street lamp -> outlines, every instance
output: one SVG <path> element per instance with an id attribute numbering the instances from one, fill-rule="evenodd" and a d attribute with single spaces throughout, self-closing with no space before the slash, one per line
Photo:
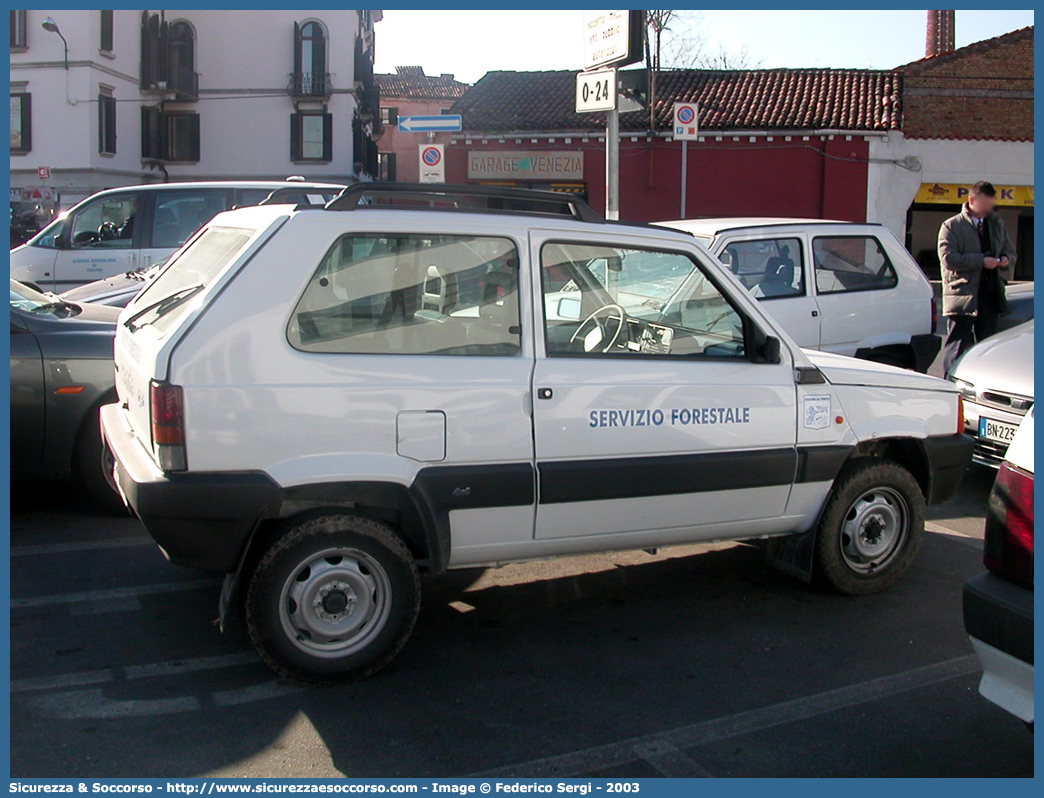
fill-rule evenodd
<path id="1" fill-rule="evenodd" d="M 68 44 L 64 36 L 61 32 L 57 24 L 53 19 L 54 18 L 48 16 L 42 23 L 42 27 L 47 31 L 55 33 L 62 39 L 64 47 L 64 66 L 67 71 L 69 69 L 68 54 Z"/>

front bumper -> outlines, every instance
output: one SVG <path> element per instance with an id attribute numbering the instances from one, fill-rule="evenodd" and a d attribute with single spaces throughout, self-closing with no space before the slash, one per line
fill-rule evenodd
<path id="1" fill-rule="evenodd" d="M 968 580 L 963 590 L 963 610 L 965 627 L 984 670 L 979 689 L 982 696 L 1027 722 L 1033 722 L 1033 591 L 1014 584 L 989 572 L 984 572 Z"/>
<path id="2" fill-rule="evenodd" d="M 962 434 L 927 437 L 924 441 L 924 446 L 929 465 L 930 475 L 930 489 L 926 500 L 929 505 L 948 501 L 955 493 L 967 468 L 971 464 L 974 441 L 970 436 Z"/>
<path id="3" fill-rule="evenodd" d="M 259 472 L 188 473 L 164 473 L 125 424 L 118 405 L 107 405 L 100 410 L 103 440 L 114 461 L 114 479 L 121 494 L 171 562 L 179 565 L 213 571 L 227 572 L 236 569 L 245 545 L 260 520 L 279 503 L 280 487 L 266 475 Z"/>
<path id="4" fill-rule="evenodd" d="M 975 438 L 975 445 L 973 455 L 974 462 L 993 468 L 998 468 L 1006 455 L 1008 444 L 979 437 L 979 419 L 984 416 L 993 420 L 1000 421 L 1018 426 L 1022 421 L 1025 415 L 980 404 L 966 399 L 964 405 L 965 432 Z"/>

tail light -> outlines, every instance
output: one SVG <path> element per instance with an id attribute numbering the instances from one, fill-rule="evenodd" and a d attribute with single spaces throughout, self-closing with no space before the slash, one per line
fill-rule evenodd
<path id="1" fill-rule="evenodd" d="M 166 471 L 176 471 L 185 470 L 186 464 L 184 433 L 183 391 L 181 387 L 154 382 L 150 386 L 150 414 L 153 449 L 160 467 Z"/>
<path id="2" fill-rule="evenodd" d="M 985 530 L 984 564 L 988 570 L 1015 583 L 1031 588 L 1033 584 L 1033 530 L 1034 518 L 1033 475 L 1006 462 L 1000 467 L 996 481 L 989 497 Z"/>
<path id="3" fill-rule="evenodd" d="M 957 428 L 956 432 L 959 434 L 964 432 L 965 427 L 964 404 L 963 396 L 960 394 L 957 395 Z"/>
<path id="4" fill-rule="evenodd" d="M 930 312 L 931 318 L 931 332 L 935 332 L 938 320 L 938 308 L 937 301 L 933 295 L 931 302 L 931 308 Z"/>

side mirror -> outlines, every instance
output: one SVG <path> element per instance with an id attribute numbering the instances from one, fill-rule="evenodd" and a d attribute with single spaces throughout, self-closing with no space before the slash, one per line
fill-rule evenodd
<path id="1" fill-rule="evenodd" d="M 777 364 L 781 363 L 781 340 L 775 336 L 766 334 L 759 326 L 749 319 L 744 321 L 746 333 L 745 337 L 748 355 L 751 362 L 758 363 Z"/>
<path id="2" fill-rule="evenodd" d="M 557 308 L 557 316 L 562 319 L 569 320 L 580 320 L 582 304 L 580 299 L 565 297 L 559 300 Z"/>
<path id="3" fill-rule="evenodd" d="M 781 363 L 781 342 L 776 336 L 767 336 L 761 346 L 759 354 L 762 362 L 773 364 L 777 364 Z"/>

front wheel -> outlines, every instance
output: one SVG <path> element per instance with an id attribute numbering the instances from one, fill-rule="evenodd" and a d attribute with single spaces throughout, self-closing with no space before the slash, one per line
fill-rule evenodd
<path id="1" fill-rule="evenodd" d="M 245 620 L 251 641 L 261 658 L 280 675 L 308 685 L 321 686 L 365 678 L 386 665 L 399 651 L 412 631 L 420 606 L 420 583 L 415 561 L 402 540 L 388 526 L 362 516 L 339 514 L 314 517 L 290 527 L 262 558 L 249 581 L 245 604 Z"/>
<path id="2" fill-rule="evenodd" d="M 846 595 L 861 595 L 882 591 L 898 581 L 912 564 L 920 548 L 924 525 L 924 499 L 920 487 L 910 472 L 892 461 L 870 458 L 854 461 L 845 467 L 836 480 L 833 492 L 822 515 L 817 532 L 813 576 L 818 583 Z"/>

